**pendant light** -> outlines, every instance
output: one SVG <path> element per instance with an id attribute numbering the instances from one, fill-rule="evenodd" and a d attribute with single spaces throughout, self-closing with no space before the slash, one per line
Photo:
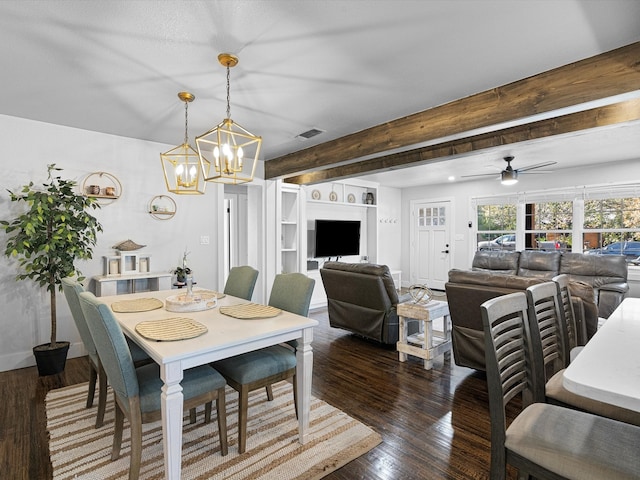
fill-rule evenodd
<path id="1" fill-rule="evenodd" d="M 201 135 L 196 137 L 196 143 L 199 156 L 202 162 L 208 162 L 212 163 L 211 174 L 206 176 L 205 181 L 229 184 L 239 184 L 251 182 L 254 176 L 260 150 L 262 138 L 251 133 L 232 120 L 230 114 L 230 69 L 238 64 L 238 57 L 228 53 L 218 54 L 218 62 L 227 69 L 226 81 L 227 103 L 226 118 L 212 129 Z"/>
<path id="2" fill-rule="evenodd" d="M 184 142 L 180 145 L 164 153 L 160 154 L 165 180 L 168 191 L 177 194 L 204 194 L 206 185 L 205 178 L 209 175 L 210 165 L 209 161 L 205 159 L 201 159 L 196 150 L 189 144 L 188 137 L 188 104 L 194 100 L 195 96 L 188 92 L 179 92 L 178 97 L 185 105 L 185 127 Z"/>

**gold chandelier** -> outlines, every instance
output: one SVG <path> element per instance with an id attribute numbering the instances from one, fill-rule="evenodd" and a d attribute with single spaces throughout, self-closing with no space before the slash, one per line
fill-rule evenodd
<path id="1" fill-rule="evenodd" d="M 185 127 L 184 142 L 168 151 L 160 154 L 165 180 L 168 191 L 177 194 L 204 194 L 206 185 L 205 178 L 209 175 L 210 165 L 209 161 L 200 157 L 197 152 L 190 145 L 188 139 L 188 104 L 194 100 L 195 96 L 188 92 L 179 92 L 178 96 L 185 105 Z"/>
<path id="2" fill-rule="evenodd" d="M 223 53 L 217 56 L 219 61 L 227 70 L 227 103 L 226 118 L 212 129 L 201 135 L 196 137 L 196 145 L 201 162 L 210 162 L 213 166 L 211 176 L 207 175 L 205 181 L 217 182 L 227 184 L 238 184 L 252 182 L 254 175 L 260 150 L 262 138 L 251 133 L 232 120 L 230 116 L 230 68 L 236 66 L 239 58 L 229 53 Z"/>

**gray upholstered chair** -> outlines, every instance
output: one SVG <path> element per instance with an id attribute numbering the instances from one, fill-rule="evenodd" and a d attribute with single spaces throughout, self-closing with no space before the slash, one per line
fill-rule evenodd
<path id="1" fill-rule="evenodd" d="M 115 460 L 119 457 L 122 439 L 124 418 L 126 416 L 130 424 L 131 434 L 131 457 L 129 473 L 129 480 L 138 479 L 141 463 L 142 437 L 142 424 L 159 420 L 161 416 L 161 390 L 163 385 L 158 364 L 154 363 L 135 368 L 123 333 L 109 307 L 89 292 L 80 293 L 80 304 L 96 347 L 102 365 L 114 390 L 115 408 L 115 429 L 111 459 Z M 205 421 L 210 421 L 211 402 L 216 399 L 220 445 L 222 456 L 228 453 L 227 438 L 225 392 L 226 383 L 221 375 L 207 364 L 186 370 L 181 384 L 185 411 L 205 403 Z"/>
<path id="2" fill-rule="evenodd" d="M 640 426 L 640 415 L 636 412 L 578 395 L 567 390 L 563 383 L 563 373 L 569 362 L 569 343 L 567 339 L 565 320 L 562 308 L 559 303 L 558 290 L 558 284 L 552 281 L 528 287 L 526 291 L 528 306 L 528 316 L 530 325 L 531 345 L 537 380 L 544 386 L 545 398 L 546 402 L 588 412 L 620 421 Z"/>
<path id="3" fill-rule="evenodd" d="M 295 349 L 296 341 L 284 345 L 276 345 L 215 362 L 212 366 L 224 376 L 228 384 L 238 392 L 239 396 L 238 421 L 238 448 L 240 454 L 246 450 L 248 399 L 249 392 L 262 388 L 266 388 L 268 401 L 273 401 L 272 384 L 284 380 L 290 380 L 293 384 L 295 412 L 297 416 L 296 363 Z M 269 305 L 300 315 L 307 316 L 315 281 L 300 273 L 276 274 L 270 296 Z"/>
<path id="4" fill-rule="evenodd" d="M 586 335 L 585 326 L 577 319 L 573 301 L 569 288 L 569 277 L 565 273 L 552 278 L 558 287 L 559 302 L 561 309 L 561 314 L 564 315 L 564 321 L 567 331 L 567 342 L 570 354 L 579 344 L 579 338 L 584 344 L 586 341 Z M 582 320 L 585 319 L 583 313 L 579 318 Z M 580 307 L 583 305 L 580 301 Z"/>
<path id="5" fill-rule="evenodd" d="M 223 293 L 236 297 L 248 300 L 251 300 L 259 272 L 251 267 L 249 266 L 239 266 L 231 268 L 224 289 Z"/>
<path id="6" fill-rule="evenodd" d="M 70 277 L 62 279 L 63 291 L 82 341 L 88 354 L 90 373 L 90 377 L 86 407 L 92 408 L 95 393 L 96 381 L 98 381 L 99 388 L 98 393 L 98 408 L 96 420 L 96 428 L 102 427 L 106 405 L 107 377 L 101 366 L 94 342 L 92 338 L 79 302 L 79 294 L 85 291 L 83 285 L 78 282 L 73 278 Z M 152 362 L 152 359 L 136 344 L 128 339 L 126 339 L 135 365 L 140 365 Z"/>
<path id="7" fill-rule="evenodd" d="M 543 403 L 544 395 L 532 375 L 535 369 L 528 339 L 528 307 L 525 292 L 517 292 L 488 300 L 480 306 L 485 334 L 486 369 L 491 420 L 491 480 L 502 480 L 506 478 L 506 465 L 510 464 L 519 470 L 519 478 L 523 478 L 568 479 L 604 478 L 609 479 L 637 478 L 640 467 L 640 458 L 637 454 L 637 446 L 640 441 L 640 427 L 583 412 Z M 523 394 L 523 410 L 507 428 L 505 407 L 517 394 Z"/>

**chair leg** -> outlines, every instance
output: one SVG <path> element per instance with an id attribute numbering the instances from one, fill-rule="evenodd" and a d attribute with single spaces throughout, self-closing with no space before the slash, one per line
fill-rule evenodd
<path id="1" fill-rule="evenodd" d="M 268 401 L 272 401 L 273 399 L 273 394 L 272 385 L 270 384 L 265 387 Z"/>
<path id="2" fill-rule="evenodd" d="M 248 395 L 249 391 L 246 385 L 241 385 L 239 393 L 238 420 L 238 450 L 240 454 L 245 453 L 246 446 L 248 405 Z"/>
<path id="3" fill-rule="evenodd" d="M 86 408 L 91 408 L 93 404 L 98 373 L 94 367 L 91 361 L 89 359 L 90 379 L 88 389 L 88 393 L 87 397 Z"/>
<path id="4" fill-rule="evenodd" d="M 211 419 L 212 406 L 212 402 L 207 402 L 205 405 L 205 424 L 206 424 L 210 423 Z"/>
<path id="5" fill-rule="evenodd" d="M 142 419 L 139 410 L 136 412 L 131 412 L 130 426 L 131 432 L 131 452 L 129 474 L 129 480 L 138 480 L 141 466 L 142 436 Z"/>
<path id="6" fill-rule="evenodd" d="M 111 460 L 114 461 L 118 459 L 120 455 L 121 446 L 122 442 L 123 428 L 124 418 L 124 414 L 121 409 L 114 397 L 115 407 L 115 420 L 114 435 L 112 451 Z"/>
<path id="7" fill-rule="evenodd" d="M 104 370 L 100 364 L 98 375 L 99 392 L 98 393 L 98 409 L 96 419 L 96 428 L 99 428 L 103 426 L 107 399 L 107 376 Z"/>
<path id="8" fill-rule="evenodd" d="M 226 413 L 226 404 L 225 387 L 223 387 L 218 390 L 218 396 L 216 400 L 216 405 L 218 424 L 219 440 L 220 438 L 221 455 L 225 457 L 228 453 L 227 424 Z M 211 410 L 211 405 L 209 402 L 209 415 Z"/>
<path id="9" fill-rule="evenodd" d="M 196 423 L 196 408 L 191 408 L 189 411 L 190 424 L 192 424 Z"/>

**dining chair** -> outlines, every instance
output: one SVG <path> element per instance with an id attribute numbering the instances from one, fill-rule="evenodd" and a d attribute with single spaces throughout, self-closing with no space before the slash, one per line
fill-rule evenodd
<path id="1" fill-rule="evenodd" d="M 567 336 L 570 353 L 577 347 L 585 344 L 587 340 L 586 327 L 584 324 L 584 308 L 581 301 L 575 303 L 570 291 L 569 284 L 570 282 L 568 274 L 562 274 L 551 278 L 558 286 L 560 296 L 559 300 L 564 314 L 567 327 Z M 580 308 L 580 312 L 575 310 Z"/>
<path id="2" fill-rule="evenodd" d="M 115 460 L 119 458 L 123 432 L 124 416 L 129 420 L 131 432 L 131 456 L 129 472 L 129 480 L 138 479 L 141 464 L 142 440 L 142 424 L 161 420 L 161 398 L 163 383 L 160 377 L 159 364 L 152 363 L 136 368 L 133 361 L 123 333 L 109 307 L 89 292 L 80 293 L 80 304 L 96 347 L 102 365 L 114 392 L 115 406 L 115 428 L 111 459 Z M 225 380 L 220 374 L 208 365 L 204 365 L 185 370 L 181 384 L 185 411 L 205 403 L 205 420 L 208 424 L 210 418 L 212 401 L 216 400 L 221 455 L 227 455 L 227 436 L 225 392 Z"/>
<path id="3" fill-rule="evenodd" d="M 545 398 L 547 402 L 595 414 L 640 426 L 640 415 L 636 412 L 578 395 L 564 388 L 564 371 L 569 363 L 569 347 L 564 320 L 563 310 L 559 303 L 558 288 L 558 283 L 550 281 L 528 287 L 526 291 L 528 310 L 529 328 L 531 339 L 532 356 L 538 379 L 544 387 Z"/>
<path id="4" fill-rule="evenodd" d="M 238 421 L 238 453 L 244 453 L 246 449 L 248 402 L 248 396 L 249 392 L 266 387 L 267 397 L 269 401 L 273 400 L 272 384 L 286 379 L 293 383 L 294 406 L 297 417 L 296 360 L 296 354 L 295 347 L 298 343 L 294 341 L 284 345 L 276 345 L 218 361 L 213 364 L 214 368 L 222 374 L 229 385 L 237 391 L 239 396 Z M 269 305 L 298 315 L 307 316 L 315 281 L 300 273 L 276 274 L 268 303 Z"/>
<path id="5" fill-rule="evenodd" d="M 96 420 L 96 428 L 100 428 L 103 424 L 104 416 L 106 405 L 107 377 L 101 365 L 97 351 L 79 302 L 79 295 L 85 291 L 84 286 L 73 277 L 62 278 L 62 288 L 76 326 L 88 355 L 90 374 L 90 378 L 87 397 L 86 408 L 90 408 L 93 406 L 96 384 L 98 382 L 98 408 Z M 153 361 L 137 344 L 127 339 L 127 343 L 133 360 L 136 365 L 141 365 Z"/>
<path id="6" fill-rule="evenodd" d="M 524 291 L 492 298 L 481 305 L 481 309 L 485 338 L 486 371 L 491 422 L 491 455 L 490 476 L 491 480 L 502 480 L 506 478 L 507 463 L 518 470 L 518 478 L 559 479 L 625 479 L 636 478 L 640 468 L 640 457 L 636 452 L 640 439 L 640 427 L 560 406 L 543 403 L 544 395 L 535 379 L 535 366 L 529 340 L 528 304 Z M 506 405 L 518 395 L 522 395 L 522 410 L 511 423 L 507 425 Z"/>
<path id="7" fill-rule="evenodd" d="M 258 271 L 249 266 L 237 266 L 230 269 L 223 293 L 250 301 L 252 297 L 254 289 L 259 273 Z"/>

